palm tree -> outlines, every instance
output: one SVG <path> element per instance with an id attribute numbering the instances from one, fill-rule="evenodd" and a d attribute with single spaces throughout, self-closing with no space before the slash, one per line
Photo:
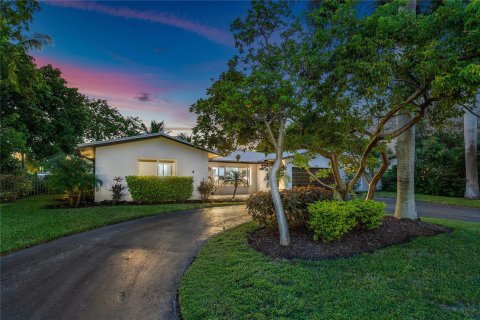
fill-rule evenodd
<path id="1" fill-rule="evenodd" d="M 397 167 L 397 197 L 394 217 L 401 218 L 418 219 L 416 207 L 414 182 L 415 160 L 415 126 L 413 126 L 398 137 L 396 145 Z M 404 113 L 397 115 L 396 119 L 398 128 L 402 127 L 407 123 L 408 123 L 411 117 L 409 113 Z M 407 4 L 401 9 L 416 14 L 416 0 L 407 0 Z"/>
<path id="2" fill-rule="evenodd" d="M 468 110 L 465 110 L 464 117 L 464 131 L 465 153 L 466 181 L 466 187 L 464 197 L 468 199 L 480 199 L 479 181 L 478 177 L 477 156 L 477 147 L 478 131 L 477 116 Z"/>
<path id="3" fill-rule="evenodd" d="M 37 50 L 41 50 L 44 46 L 49 45 L 53 42 L 52 38 L 47 35 L 39 33 L 34 33 L 30 38 L 26 38 L 23 42 L 23 44 L 27 50 L 35 49 Z"/>
<path id="4" fill-rule="evenodd" d="M 236 192 L 239 184 L 242 184 L 247 185 L 248 181 L 245 174 L 239 171 L 235 170 L 230 170 L 232 171 L 228 171 L 228 172 L 224 178 L 224 184 L 233 184 L 234 186 L 234 190 L 233 194 L 232 199 L 235 199 Z"/>
<path id="5" fill-rule="evenodd" d="M 166 129 L 165 125 L 165 121 L 163 120 L 159 122 L 157 122 L 154 120 L 151 121 L 150 129 L 149 133 L 154 133 L 167 132 Z"/>

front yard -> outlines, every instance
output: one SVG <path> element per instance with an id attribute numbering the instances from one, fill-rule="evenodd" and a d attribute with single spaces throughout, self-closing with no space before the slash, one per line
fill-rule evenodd
<path id="1" fill-rule="evenodd" d="M 214 238 L 205 246 L 181 281 L 179 296 L 183 319 L 194 319 L 476 319 L 480 317 L 480 224 L 443 220 L 421 219 L 453 228 L 452 233 L 425 238 L 421 237 L 403 245 L 391 246 L 373 253 L 364 254 L 351 258 L 317 261 L 272 259 L 252 249 L 247 243 L 246 234 L 255 229 L 257 224 L 247 223 Z"/>
<path id="2" fill-rule="evenodd" d="M 43 208 L 60 196 L 49 195 L 23 199 L 16 202 L 0 205 L 0 215 L 1 225 L 0 236 L 1 242 L 0 253 L 4 254 L 73 234 L 108 225 L 134 219 L 163 213 L 214 206 L 226 205 L 230 203 L 208 203 L 204 204 L 198 203 L 150 205 L 134 205 L 100 206 L 71 209 L 49 209 Z"/>

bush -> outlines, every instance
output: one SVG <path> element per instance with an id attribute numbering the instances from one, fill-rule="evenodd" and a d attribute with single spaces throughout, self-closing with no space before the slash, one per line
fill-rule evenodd
<path id="1" fill-rule="evenodd" d="M 114 205 L 122 201 L 123 197 L 125 196 L 125 192 L 124 191 L 128 188 L 122 184 L 122 180 L 124 180 L 120 177 L 114 177 L 114 179 L 113 179 L 115 183 L 111 185 L 110 191 L 112 194 L 112 201 Z"/>
<path id="2" fill-rule="evenodd" d="M 308 215 L 307 207 L 311 203 L 322 200 L 331 200 L 333 197 L 333 192 L 320 187 L 299 187 L 292 190 L 287 190 L 281 191 L 282 202 L 285 210 L 285 214 L 290 228 L 299 228 L 306 227 Z M 277 223 L 273 203 L 270 192 L 259 192 L 250 196 L 247 200 L 247 209 L 253 220 L 268 228 L 275 229 L 277 228 Z"/>
<path id="3" fill-rule="evenodd" d="M 381 224 L 383 217 L 385 214 L 386 203 L 382 202 L 370 200 L 357 200 L 352 201 L 359 210 L 356 216 L 357 227 L 360 227 L 372 230 L 378 228 Z"/>
<path id="4" fill-rule="evenodd" d="M 92 164 L 83 159 L 75 156 L 64 156 L 62 155 L 51 160 L 46 164 L 52 173 L 46 181 L 48 186 L 53 189 L 58 190 L 65 193 L 69 207 L 78 207 L 82 199 L 89 194 L 93 194 L 93 190 L 101 186 L 101 181 L 94 176 Z"/>
<path id="5" fill-rule="evenodd" d="M 351 201 L 331 201 L 326 202 L 317 202 L 308 206 L 309 218 L 308 225 L 309 229 L 313 231 L 313 237 L 315 241 L 320 239 L 325 242 L 329 242 L 338 239 L 355 227 L 356 223 L 355 217 L 359 214 L 359 208 Z"/>
<path id="6" fill-rule="evenodd" d="M 129 191 L 134 201 L 137 201 L 151 203 L 155 203 L 173 201 L 184 201 L 190 199 L 193 193 L 193 177 L 182 177 L 172 176 L 168 177 L 146 176 L 125 176 Z"/>
<path id="7" fill-rule="evenodd" d="M 212 177 L 207 178 L 209 179 L 202 179 L 198 187 L 197 186 L 197 191 L 200 193 L 201 199 L 204 202 L 208 201 L 209 197 L 215 193 L 216 189 L 215 183 Z"/>
<path id="8" fill-rule="evenodd" d="M 314 240 L 320 240 L 327 242 L 339 239 L 348 232 L 354 228 L 359 228 L 374 229 L 379 227 L 385 212 L 385 203 L 370 200 L 366 201 L 360 200 L 354 200 L 352 201 L 333 201 L 317 202 L 308 206 L 309 217 L 308 222 L 309 229 L 313 231 L 313 236 Z"/>
<path id="9" fill-rule="evenodd" d="M 18 198 L 26 195 L 32 190 L 33 186 L 32 179 L 27 173 L 23 172 L 19 172 L 15 174 L 10 174 L 0 175 L 0 202 L 14 202 Z"/>

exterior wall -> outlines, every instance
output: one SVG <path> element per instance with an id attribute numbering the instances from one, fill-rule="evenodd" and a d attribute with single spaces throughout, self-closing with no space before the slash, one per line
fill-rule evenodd
<path id="1" fill-rule="evenodd" d="M 194 180 L 194 188 L 193 199 L 198 199 L 199 195 L 196 189 L 201 180 L 208 177 L 208 152 L 191 147 L 160 137 L 157 139 L 144 140 L 98 147 L 96 148 L 95 171 L 98 178 L 102 181 L 103 185 L 95 194 L 95 201 L 111 200 L 111 194 L 109 190 L 115 176 L 119 176 L 123 178 L 130 175 L 138 175 L 138 159 L 163 160 L 172 160 L 176 162 L 176 176 L 193 176 Z M 132 200 L 128 191 L 125 200 Z M 126 181 L 122 182 L 126 185 Z"/>

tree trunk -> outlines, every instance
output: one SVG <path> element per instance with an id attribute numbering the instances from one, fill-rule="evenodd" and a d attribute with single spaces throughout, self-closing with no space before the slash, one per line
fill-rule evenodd
<path id="1" fill-rule="evenodd" d="M 334 193 L 336 192 L 339 198 L 339 200 L 345 200 L 348 198 L 349 194 L 350 191 L 348 187 L 344 182 L 341 176 L 337 157 L 335 153 L 331 153 L 330 156 L 330 161 L 333 175 L 335 183 L 335 187 Z"/>
<path id="2" fill-rule="evenodd" d="M 477 117 L 468 111 L 465 111 L 464 118 L 464 131 L 465 153 L 466 182 L 466 187 L 464 197 L 468 199 L 480 199 L 479 180 L 478 171 L 477 154 L 478 132 L 477 121 Z"/>
<path id="3" fill-rule="evenodd" d="M 237 189 L 237 183 L 235 183 L 234 186 L 234 190 L 233 194 L 232 199 L 235 199 L 235 197 Z"/>
<path id="4" fill-rule="evenodd" d="M 397 161 L 397 195 L 396 206 L 394 216 L 397 218 L 401 218 L 418 219 L 415 198 L 414 180 L 415 158 L 415 126 L 412 127 L 400 135 L 397 139 L 396 151 Z M 410 120 L 410 116 L 407 114 L 402 114 L 397 116 L 397 127 L 401 127 Z"/>
<path id="5" fill-rule="evenodd" d="M 376 190 L 376 186 L 378 182 L 383 176 L 388 167 L 389 163 L 389 160 L 387 155 L 385 151 L 381 153 L 382 159 L 382 164 L 379 170 L 372 178 L 368 183 L 369 183 L 368 191 L 367 195 L 366 200 L 373 200 Z"/>
<path id="6" fill-rule="evenodd" d="M 79 207 L 78 206 L 81 200 L 82 196 L 82 192 L 81 189 L 78 193 L 78 195 L 76 200 L 75 207 Z"/>
<path id="7" fill-rule="evenodd" d="M 271 190 L 271 194 L 276 214 L 277 221 L 279 230 L 280 240 L 280 244 L 283 246 L 288 246 L 290 243 L 290 237 L 288 227 L 280 194 L 279 189 L 277 178 L 277 174 L 282 164 L 283 152 L 276 151 L 276 158 L 271 170 L 269 177 L 269 181 Z"/>

